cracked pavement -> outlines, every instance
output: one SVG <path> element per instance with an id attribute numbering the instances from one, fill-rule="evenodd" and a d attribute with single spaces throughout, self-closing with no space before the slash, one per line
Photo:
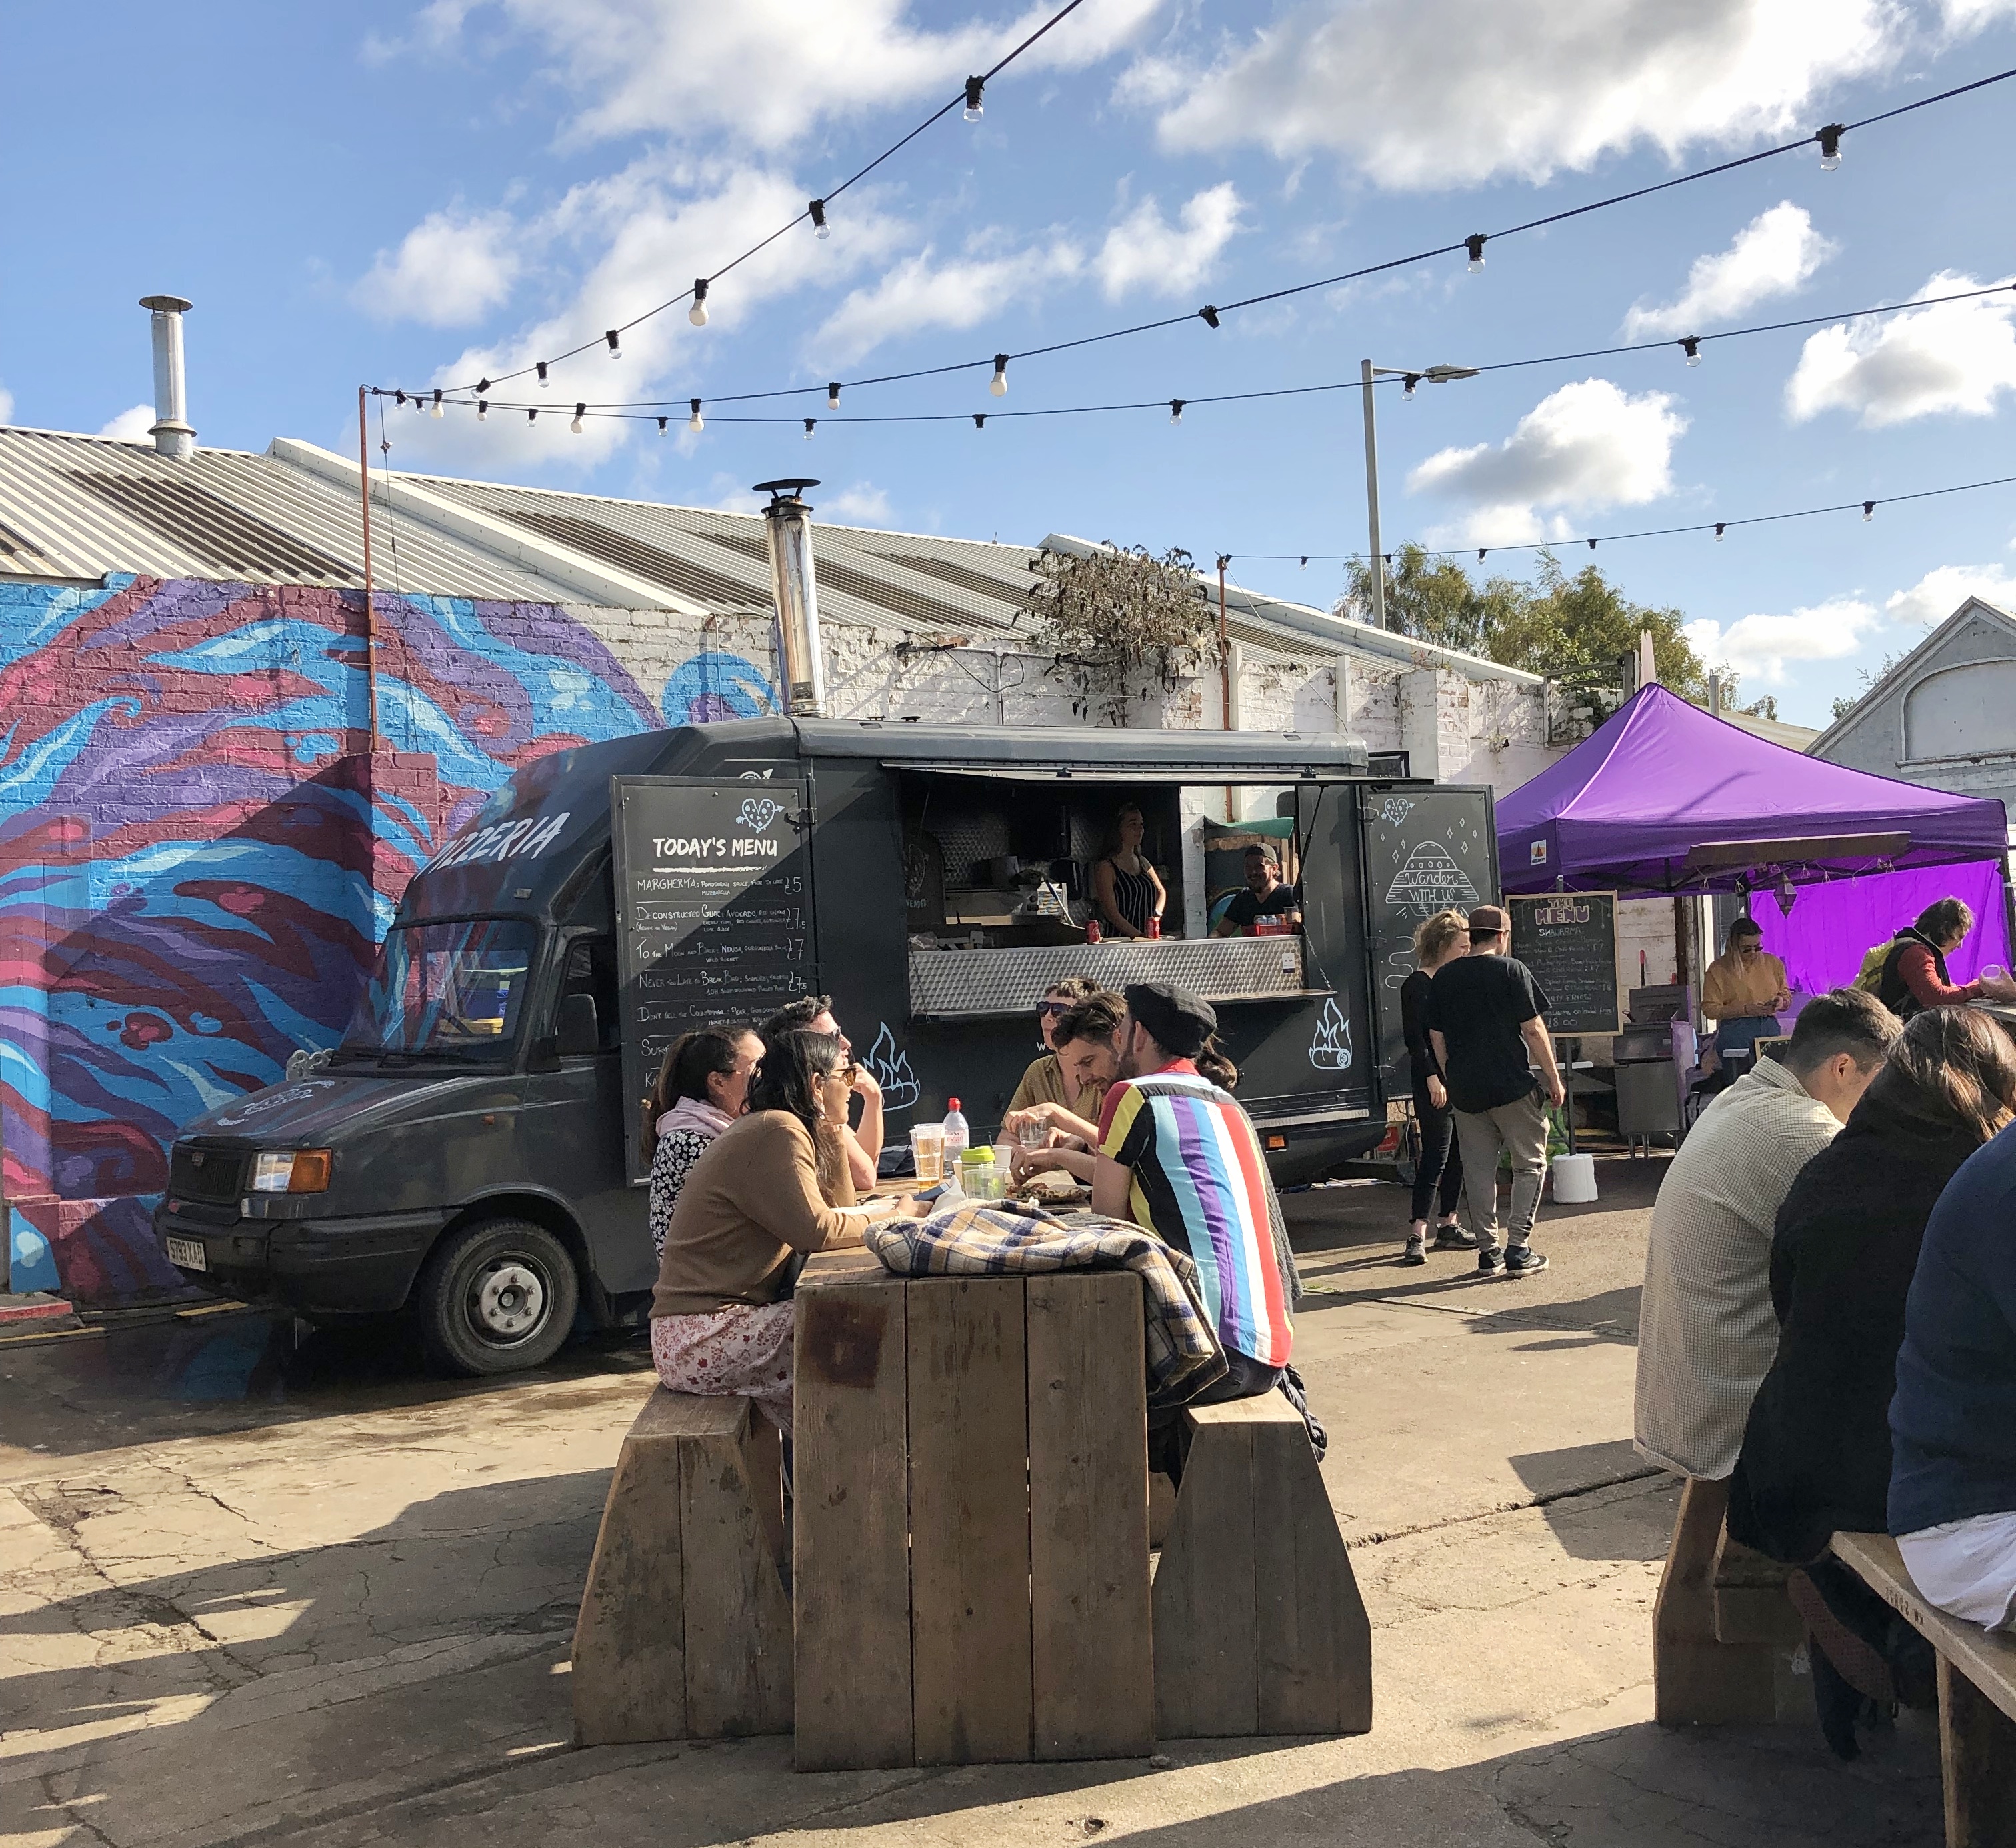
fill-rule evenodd
<path id="1" fill-rule="evenodd" d="M 652 1848 L 939 1843 L 1338 1844 L 1933 1844 L 1942 1839 L 1936 1737 L 1910 1713 L 1849 1767 L 1831 1760 L 1812 1725 L 1669 1734 L 1651 1724 L 1650 1606 L 1677 1492 L 1629 1448 L 1630 1381 L 1647 1208 L 1662 1164 L 1607 1160 L 1597 1206 L 1546 1212 L 1537 1242 L 1554 1263 L 1538 1278 L 1478 1283 L 1459 1253 L 1409 1271 L 1393 1264 L 1404 1198 L 1378 1186 L 1323 1188 L 1287 1201 L 1312 1295 L 1298 1316 L 1298 1357 L 1333 1441 L 1324 1472 L 1374 1626 L 1375 1727 L 1364 1738 L 1172 1743 L 1146 1762 L 797 1775 L 785 1739 L 571 1750 L 567 1669 L 570 1631 L 612 1463 L 651 1378 L 640 1340 L 579 1344 L 541 1373 L 491 1383 L 430 1381 L 400 1339 L 363 1331 L 296 1339 L 284 1319 L 225 1312 L 0 1345 L 0 1839 L 26 1848 L 237 1848 L 239 1844 L 544 1844 L 565 1833 Z"/>

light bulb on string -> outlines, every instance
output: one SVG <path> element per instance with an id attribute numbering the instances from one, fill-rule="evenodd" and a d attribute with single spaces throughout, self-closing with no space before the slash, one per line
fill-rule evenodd
<path id="1" fill-rule="evenodd" d="M 394 389 L 395 404 L 402 408 L 406 402 L 406 396 L 402 389 Z"/>
<path id="2" fill-rule="evenodd" d="M 1467 268 L 1471 274 L 1481 272 L 1485 268 L 1484 247 L 1487 240 L 1487 234 L 1469 234 L 1463 240 L 1467 251 Z"/>
<path id="3" fill-rule="evenodd" d="M 804 420 L 804 439 L 808 441 L 813 440 L 815 427 L 816 419 L 808 417 Z"/>
<path id="4" fill-rule="evenodd" d="M 1170 423 L 1173 426 L 1179 426 L 1183 420 L 1183 412 L 1186 401 L 1182 398 L 1174 398 L 1170 401 Z"/>
<path id="5" fill-rule="evenodd" d="M 487 398 L 480 398 L 477 402 L 477 419 L 479 422 L 487 421 L 488 402 Z"/>
<path id="6" fill-rule="evenodd" d="M 704 428 L 704 420 L 701 412 L 702 400 L 697 397 L 690 399 L 690 414 L 688 427 L 693 433 L 701 432 Z"/>
<path id="7" fill-rule="evenodd" d="M 1309 560 L 1307 555 L 1302 555 L 1300 559 L 1300 569 L 1305 571 L 1308 566 Z"/>
<path id="8" fill-rule="evenodd" d="M 819 199 L 814 199 L 808 202 L 808 211 L 813 225 L 815 236 L 820 240 L 826 240 L 830 237 L 830 229 L 827 220 L 825 200 Z"/>
<path id="9" fill-rule="evenodd" d="M 475 388 L 477 394 L 481 397 L 487 394 L 491 387 L 491 382 L 486 377 L 478 380 Z"/>
<path id="10" fill-rule="evenodd" d="M 1862 503 L 1862 517 L 1864 523 L 1872 522 L 1877 503 L 1873 500 L 1867 500 Z"/>
<path id="11" fill-rule="evenodd" d="M 1199 315 L 1210 328 L 1216 330 L 1221 325 L 1219 311 L 1215 305 L 1206 304 L 1197 311 Z"/>
<path id="12" fill-rule="evenodd" d="M 986 414 L 976 412 L 972 414 L 974 425 L 976 430 L 984 430 L 986 420 Z"/>
<path id="13" fill-rule="evenodd" d="M 1714 534 L 1715 542 L 1720 543 L 1723 542 L 1726 529 L 1726 523 L 1718 521 L 1714 524 Z"/>
<path id="14" fill-rule="evenodd" d="M 1699 337 L 1692 335 L 1681 338 L 1679 343 L 1685 355 L 1685 363 L 1690 367 L 1697 367 L 1701 363 L 1699 349 Z"/>
<path id="15" fill-rule="evenodd" d="M 1820 168 L 1823 171 L 1835 171 L 1841 165 L 1841 138 L 1846 131 L 1844 125 L 1837 123 L 1827 125 L 1817 131 L 1816 138 L 1821 150 Z"/>
<path id="16" fill-rule="evenodd" d="M 999 397 L 1006 395 L 1008 387 L 1006 373 L 1010 356 L 1005 353 L 997 353 L 994 357 L 994 371 L 988 388 L 990 394 Z"/>
<path id="17" fill-rule="evenodd" d="M 985 79 L 977 76 L 970 76 L 966 80 L 963 119 L 970 123 L 982 121 L 984 114 L 983 95 Z"/>
<path id="18" fill-rule="evenodd" d="M 445 417 L 442 391 L 437 387 L 433 393 L 430 415 L 437 420 Z"/>
<path id="19" fill-rule="evenodd" d="M 697 278 L 693 285 L 693 300 L 687 316 L 690 324 L 697 327 L 707 325 L 708 315 L 706 304 L 708 290 L 707 279 L 704 278 Z"/>
<path id="20" fill-rule="evenodd" d="M 535 422 L 538 413 L 536 408 L 529 408 L 527 412 L 528 424 Z"/>
<path id="21" fill-rule="evenodd" d="M 1480 564 L 1485 561 L 1487 556 L 1488 548 L 1480 547 L 1478 551 L 1478 560 Z"/>
<path id="22" fill-rule="evenodd" d="M 583 420 L 586 408 L 585 402 L 578 402 L 574 416 L 569 427 L 571 434 L 577 435 L 583 434 L 584 426 Z"/>
<path id="23" fill-rule="evenodd" d="M 841 408 L 841 384 L 836 381 L 828 384 L 827 407 L 830 410 L 837 411 Z"/>
<path id="24" fill-rule="evenodd" d="M 549 387 L 550 383 L 548 362 L 541 361 L 535 363 L 538 385 L 542 388 Z"/>
<path id="25" fill-rule="evenodd" d="M 1403 399 L 1411 400 L 1415 398 L 1420 380 L 1419 375 L 1413 373 L 1403 374 Z"/>
<path id="26" fill-rule="evenodd" d="M 613 359 L 620 359 L 622 356 L 620 342 L 620 330 L 611 329 L 606 331 L 605 338 L 609 351 L 609 356 Z"/>
<path id="27" fill-rule="evenodd" d="M 668 433 L 669 420 L 666 415 L 658 415 L 656 419 L 659 433 L 662 438 Z"/>

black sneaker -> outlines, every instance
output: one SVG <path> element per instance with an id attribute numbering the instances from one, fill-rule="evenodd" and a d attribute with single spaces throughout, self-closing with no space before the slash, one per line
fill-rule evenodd
<path id="1" fill-rule="evenodd" d="M 1477 1238 L 1473 1233 L 1457 1224 L 1438 1226 L 1433 1248 L 1437 1250 L 1475 1250 L 1478 1246 Z"/>
<path id="2" fill-rule="evenodd" d="M 1404 1252 L 1399 1263 L 1406 1266 L 1420 1266 L 1426 1264 L 1427 1259 L 1424 1240 L 1421 1237 L 1410 1234 L 1406 1238 Z"/>
<path id="3" fill-rule="evenodd" d="M 1507 1276 L 1524 1276 L 1536 1273 L 1546 1269 L 1549 1261 L 1546 1257 L 1532 1250 L 1528 1245 L 1511 1247 L 1505 1255 L 1504 1270 Z"/>
<path id="4" fill-rule="evenodd" d="M 1479 1251 L 1477 1266 L 1478 1275 L 1485 1277 L 1496 1277 L 1503 1273 L 1506 1264 L 1506 1258 L 1502 1250 L 1495 1248 L 1489 1251 Z"/>

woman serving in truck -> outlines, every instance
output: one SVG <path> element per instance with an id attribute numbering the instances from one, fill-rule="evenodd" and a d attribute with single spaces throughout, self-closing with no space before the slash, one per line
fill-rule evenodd
<path id="1" fill-rule="evenodd" d="M 1154 866 L 1141 851 L 1147 827 L 1142 809 L 1130 802 L 1118 809 L 1103 856 L 1091 870 L 1093 897 L 1103 928 L 1116 937 L 1143 938 L 1159 932 L 1159 922 L 1166 903 L 1166 888 Z"/>

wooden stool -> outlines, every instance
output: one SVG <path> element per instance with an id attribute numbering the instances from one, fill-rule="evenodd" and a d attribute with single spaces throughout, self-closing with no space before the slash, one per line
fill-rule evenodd
<path id="1" fill-rule="evenodd" d="M 1280 1392 L 1187 1409 L 1191 1445 L 1152 1589 L 1157 1733 L 1161 1738 L 1363 1733 L 1372 1726 L 1370 1624 L 1301 1415 Z"/>
<path id="2" fill-rule="evenodd" d="M 789 1732 L 792 1717 L 792 1611 L 779 1568 L 783 1550 L 779 1433 L 746 1398 L 677 1394 L 656 1388 L 626 1436 L 609 1491 L 574 1637 L 571 1680 L 577 1746 Z"/>

